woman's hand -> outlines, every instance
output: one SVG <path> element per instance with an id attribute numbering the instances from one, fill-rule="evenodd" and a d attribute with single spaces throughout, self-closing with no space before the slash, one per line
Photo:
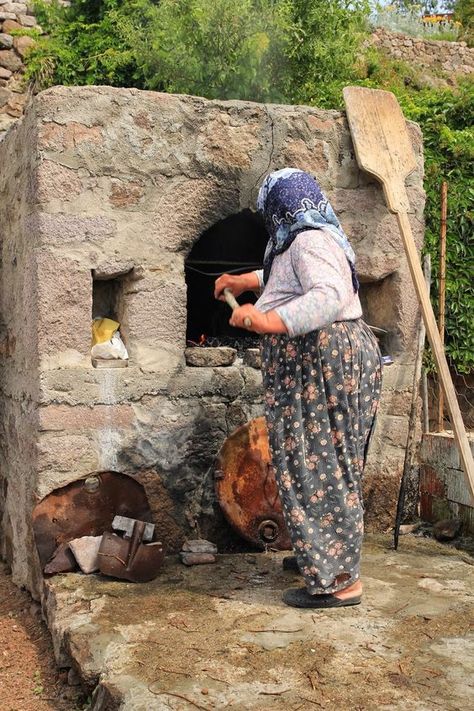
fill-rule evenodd
<path id="1" fill-rule="evenodd" d="M 282 320 L 275 311 L 271 311 L 263 313 L 250 304 L 245 304 L 234 310 L 229 321 L 230 325 L 239 328 L 245 329 L 259 334 L 272 333 L 287 333 L 287 328 Z M 247 327 L 245 324 L 245 318 L 249 318 L 251 322 L 251 326 Z"/>
<path id="2" fill-rule="evenodd" d="M 254 271 L 240 275 L 224 274 L 217 279 L 215 283 L 215 289 L 214 294 L 215 298 L 220 300 L 225 301 L 224 293 L 224 289 L 228 288 L 236 298 L 245 291 L 259 290 L 259 282 L 257 274 Z"/>

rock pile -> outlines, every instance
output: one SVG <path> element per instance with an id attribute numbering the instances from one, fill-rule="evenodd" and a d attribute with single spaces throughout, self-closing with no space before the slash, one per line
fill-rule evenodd
<path id="1" fill-rule="evenodd" d="M 31 8 L 24 2 L 10 2 L 6 0 L 0 0 L 0 140 L 8 128 L 22 115 L 27 98 L 26 90 L 23 82 L 24 64 L 24 58 L 31 47 L 36 43 L 32 37 L 17 34 L 18 31 L 36 29 L 41 32 Z"/>

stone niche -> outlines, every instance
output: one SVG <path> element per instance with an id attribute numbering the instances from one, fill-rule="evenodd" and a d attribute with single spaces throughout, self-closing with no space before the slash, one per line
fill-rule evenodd
<path id="1" fill-rule="evenodd" d="M 187 267 L 208 261 L 201 271 L 212 272 L 241 259 L 245 265 L 261 258 L 264 240 L 254 208 L 259 184 L 268 172 L 288 165 L 305 169 L 319 177 L 356 249 L 367 320 L 388 331 L 387 345 L 396 363 L 386 369 L 383 403 L 366 476 L 367 521 L 371 526 L 387 527 L 394 509 L 407 433 L 418 309 L 395 219 L 386 209 L 380 187 L 358 169 L 344 113 L 313 108 L 210 101 L 199 98 L 103 87 L 57 88 L 39 94 L 0 146 L 1 304 L 1 412 L 0 509 L 2 553 L 12 566 L 15 580 L 37 592 L 41 576 L 30 526 L 34 504 L 58 488 L 99 472 L 116 472 L 134 477 L 144 486 L 163 541 L 172 552 L 196 529 L 229 551 L 243 545 L 222 518 L 213 492 L 213 463 L 228 433 L 262 412 L 261 376 L 244 351 L 249 343 L 237 341 L 237 354 L 194 366 L 188 348 L 199 333 L 196 314 L 217 317 L 213 335 L 227 337 L 226 317 L 208 297 L 213 278 L 198 284 Z M 131 358 L 127 369 L 95 369 L 90 361 L 91 317 L 104 311 L 118 319 Z M 422 152 L 419 129 L 409 124 L 419 169 L 409 178 L 410 220 L 419 247 L 423 236 Z M 202 300 L 191 315 L 200 293 Z"/>

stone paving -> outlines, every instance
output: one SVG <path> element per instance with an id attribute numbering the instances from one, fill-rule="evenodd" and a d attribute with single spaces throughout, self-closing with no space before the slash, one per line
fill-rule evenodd
<path id="1" fill-rule="evenodd" d="M 376 709 L 425 711 L 467 709 L 473 696 L 474 646 L 473 566 L 471 558 L 427 539 L 403 536 L 398 553 L 390 549 L 389 537 L 368 537 L 362 570 L 366 593 L 361 607 L 328 611 L 294 610 L 283 605 L 279 597 L 286 587 L 299 585 L 298 575 L 281 572 L 281 553 L 220 555 L 216 565 L 185 568 L 173 557 L 168 559 L 158 579 L 146 585 L 124 584 L 93 575 L 70 574 L 53 578 L 46 582 L 45 605 L 59 663 L 75 665 L 93 694 L 92 711 L 120 709 L 138 711 L 221 709 L 269 711 L 307 709 L 369 710 Z"/>

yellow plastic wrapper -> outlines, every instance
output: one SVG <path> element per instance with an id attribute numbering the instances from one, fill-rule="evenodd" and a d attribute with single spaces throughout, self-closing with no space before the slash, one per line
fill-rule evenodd
<path id="1" fill-rule="evenodd" d="M 118 322 L 108 318 L 99 318 L 92 321 L 92 346 L 112 340 L 111 339 L 120 326 Z"/>

